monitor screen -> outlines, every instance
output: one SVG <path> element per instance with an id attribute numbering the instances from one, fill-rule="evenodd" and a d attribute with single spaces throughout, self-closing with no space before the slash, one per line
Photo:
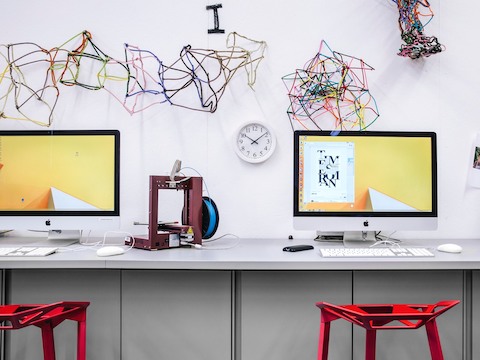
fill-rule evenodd
<path id="1" fill-rule="evenodd" d="M 0 229 L 28 230 L 77 230 L 114 228 L 118 227 L 120 211 L 120 168 L 119 164 L 120 134 L 115 130 L 72 130 L 42 131 L 0 131 Z"/>
<path id="2" fill-rule="evenodd" d="M 437 224 L 437 192 L 436 135 L 431 132 L 395 132 L 353 131 L 334 133 L 327 131 L 295 131 L 294 137 L 294 225 L 296 229 L 327 231 L 434 230 Z"/>

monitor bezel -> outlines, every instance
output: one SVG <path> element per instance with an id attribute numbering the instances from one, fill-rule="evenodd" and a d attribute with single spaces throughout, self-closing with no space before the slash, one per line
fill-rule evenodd
<path id="1" fill-rule="evenodd" d="M 298 223 L 302 223 L 301 219 L 316 218 L 357 218 L 363 221 L 372 220 L 376 218 L 438 218 L 438 185 L 437 162 L 437 141 L 435 132 L 425 131 L 342 131 L 336 132 L 321 130 L 298 130 L 294 132 L 294 142 L 293 201 L 293 213 L 294 219 L 300 219 Z M 340 137 L 345 136 L 354 137 L 358 136 L 369 137 L 427 137 L 431 139 L 431 155 L 432 159 L 431 163 L 432 167 L 432 207 L 431 211 L 414 212 L 370 211 L 324 211 L 320 212 L 304 211 L 299 211 L 299 144 L 301 136 L 333 136 Z"/>
<path id="2" fill-rule="evenodd" d="M 0 217 L 29 217 L 50 219 L 66 217 L 95 217 L 108 218 L 120 216 L 120 132 L 117 130 L 101 130 L 98 129 L 94 130 L 0 130 L 0 136 L 114 136 L 114 165 L 115 169 L 114 176 L 114 202 L 112 210 L 4 210 L 0 209 Z"/>

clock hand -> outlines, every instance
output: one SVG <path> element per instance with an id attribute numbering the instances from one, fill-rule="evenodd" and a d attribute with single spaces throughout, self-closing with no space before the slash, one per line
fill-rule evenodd
<path id="1" fill-rule="evenodd" d="M 250 144 L 254 144 L 254 143 L 258 144 L 257 140 L 259 139 L 255 140 L 253 140 L 253 139 L 246 135 L 244 136 L 253 142 Z"/>
<path id="2" fill-rule="evenodd" d="M 259 137 L 255 140 L 253 141 L 258 144 L 258 142 L 257 141 L 264 136 L 267 135 L 267 132 L 264 133 Z M 253 145 L 253 142 L 252 143 Z"/>

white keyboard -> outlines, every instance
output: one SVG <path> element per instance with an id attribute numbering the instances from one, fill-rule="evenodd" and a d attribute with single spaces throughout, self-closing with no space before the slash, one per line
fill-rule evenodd
<path id="1" fill-rule="evenodd" d="M 37 257 L 50 255 L 56 252 L 59 249 L 56 247 L 0 247 L 0 256 L 17 257 Z"/>
<path id="2" fill-rule="evenodd" d="M 382 257 L 433 257 L 434 255 L 431 251 L 425 248 L 420 248 L 416 247 L 412 248 L 394 247 L 388 248 L 320 248 L 320 253 L 322 257 L 351 257 L 361 258 Z"/>

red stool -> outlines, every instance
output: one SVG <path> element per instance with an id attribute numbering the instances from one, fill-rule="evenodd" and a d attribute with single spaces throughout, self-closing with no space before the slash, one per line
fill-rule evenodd
<path id="1" fill-rule="evenodd" d="M 42 332 L 42 337 L 44 360 L 55 360 L 55 350 L 53 329 L 65 320 L 72 320 L 78 322 L 77 331 L 77 360 L 86 360 L 86 312 L 89 302 L 73 302 L 65 301 L 56 303 L 43 305 L 8 305 L 0 306 L 0 330 L 14 330 L 23 328 L 32 325 L 39 327 Z"/>
<path id="2" fill-rule="evenodd" d="M 432 360 L 444 360 L 435 318 L 460 302 L 456 300 L 451 301 L 441 301 L 433 305 L 424 304 L 420 305 L 402 304 L 385 305 L 381 304 L 347 305 L 334 305 L 324 302 L 319 302 L 315 305 L 321 309 L 321 320 L 318 353 L 318 360 L 327 360 L 328 356 L 328 346 L 331 321 L 341 318 L 366 329 L 366 349 L 365 360 L 375 360 L 376 330 L 409 329 L 417 329 L 424 325 L 426 329 Z M 396 324 L 391 324 L 394 320 Z"/>

